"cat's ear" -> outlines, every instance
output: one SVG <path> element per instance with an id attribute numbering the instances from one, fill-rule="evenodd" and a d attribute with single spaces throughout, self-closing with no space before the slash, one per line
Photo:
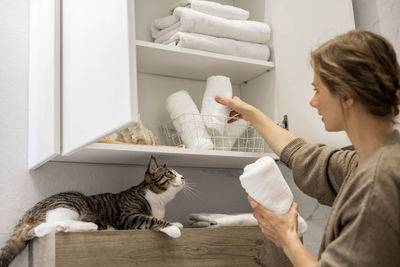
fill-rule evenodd
<path id="1" fill-rule="evenodd" d="M 153 157 L 155 156 L 151 156 L 151 157 L 148 167 L 147 172 L 150 174 L 154 174 L 157 168 L 157 163 L 155 158 Z"/>

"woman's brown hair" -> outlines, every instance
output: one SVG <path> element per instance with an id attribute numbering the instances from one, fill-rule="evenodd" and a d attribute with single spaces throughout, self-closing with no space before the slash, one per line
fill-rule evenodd
<path id="1" fill-rule="evenodd" d="M 344 98 L 351 97 L 360 102 L 368 111 L 374 115 L 394 122 L 394 117 L 399 113 L 400 95 L 400 69 L 394 48 L 386 39 L 379 35 L 365 30 L 352 30 L 325 43 L 311 53 L 311 63 L 315 71 L 331 92 Z"/>

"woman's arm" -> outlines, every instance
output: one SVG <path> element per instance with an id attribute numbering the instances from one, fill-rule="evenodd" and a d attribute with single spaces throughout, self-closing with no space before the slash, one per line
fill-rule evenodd
<path id="1" fill-rule="evenodd" d="M 297 233 L 297 220 L 298 214 L 297 212 L 298 204 L 293 202 L 291 207 L 286 214 L 277 214 L 265 208 L 249 196 L 248 199 L 250 204 L 254 210 L 254 216 L 258 222 L 260 228 L 264 235 L 276 245 L 282 247 L 285 253 L 295 267 L 312 267 L 317 265 L 317 261 L 307 250 L 303 245 L 300 240 Z"/>
<path id="2" fill-rule="evenodd" d="M 238 117 L 243 119 L 249 121 L 265 141 L 273 151 L 279 156 L 280 156 L 282 149 L 289 143 L 298 137 L 293 134 L 279 126 L 259 110 L 253 106 L 246 103 L 236 96 L 232 97 L 232 99 L 216 97 L 215 100 L 219 103 L 227 106 L 232 109 L 230 116 L 238 115 Z M 227 122 L 232 122 L 237 119 L 233 119 Z"/>

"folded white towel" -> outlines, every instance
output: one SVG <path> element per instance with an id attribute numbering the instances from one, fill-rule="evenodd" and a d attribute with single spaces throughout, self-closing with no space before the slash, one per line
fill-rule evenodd
<path id="1" fill-rule="evenodd" d="M 208 129 L 214 136 L 221 136 L 223 132 L 229 112 L 230 111 L 228 107 L 218 103 L 215 100 L 215 96 L 218 96 L 222 98 L 232 98 L 232 88 L 230 78 L 225 76 L 210 76 L 207 80 L 205 89 L 202 101 L 201 114 Z"/>
<path id="2" fill-rule="evenodd" d="M 246 166 L 243 173 L 240 177 L 240 181 L 242 186 L 250 196 L 262 205 L 278 214 L 282 214 L 288 211 L 293 201 L 293 195 L 290 189 L 280 171 L 273 158 L 267 156 L 259 159 L 255 162 Z M 298 214 L 298 233 L 301 237 L 307 229 L 307 225 L 303 218 Z"/>
<path id="3" fill-rule="evenodd" d="M 218 37 L 228 38 L 242 41 L 258 43 L 265 43 L 269 40 L 271 31 L 269 26 L 264 23 L 255 21 L 237 20 L 229 20 L 205 14 L 188 8 L 179 7 L 174 10 L 174 14 L 180 18 L 179 22 L 159 32 L 154 36 L 155 42 L 162 43 L 169 39 L 174 34 L 179 31 L 184 32 L 190 32 L 203 34 Z"/>
<path id="4" fill-rule="evenodd" d="M 219 3 L 207 1 L 191 0 L 182 0 L 172 5 L 170 9 L 171 13 L 173 12 L 175 8 L 180 7 L 187 7 L 200 12 L 211 15 L 223 18 L 235 20 L 247 20 L 249 16 L 249 12 L 243 9 L 236 7 L 228 5 L 223 5 Z"/>
<path id="5" fill-rule="evenodd" d="M 178 22 L 180 18 L 176 15 L 172 14 L 174 15 L 171 15 L 157 19 L 154 20 L 151 24 L 151 30 L 153 38 L 155 38 L 154 36 L 162 30 L 169 27 L 174 24 Z"/>
<path id="6" fill-rule="evenodd" d="M 159 31 L 154 34 L 152 34 L 152 36 L 155 40 L 156 43 L 162 43 L 166 41 L 170 38 L 176 33 L 180 31 L 184 28 L 179 21 L 170 26 Z"/>
<path id="7" fill-rule="evenodd" d="M 170 116 L 173 121 L 174 126 L 181 138 L 186 147 L 189 148 L 200 149 L 205 150 L 213 148 L 213 144 L 206 130 L 200 114 L 197 107 L 190 96 L 186 90 L 182 90 L 172 94 L 167 98 L 166 103 L 166 108 Z"/>
<path id="8" fill-rule="evenodd" d="M 237 141 L 238 143 L 236 147 L 237 147 L 239 151 L 243 151 L 244 146 L 246 145 L 245 142 L 240 142 L 240 138 L 244 133 L 249 126 L 248 122 L 242 119 L 239 119 L 231 123 L 225 125 L 222 136 L 217 136 L 213 137 L 214 145 L 215 150 L 220 150 L 231 151 Z M 247 139 L 246 136 L 245 139 Z"/>
<path id="9" fill-rule="evenodd" d="M 269 47 L 265 44 L 260 44 L 249 42 L 239 41 L 231 39 L 211 36 L 207 35 L 194 33 L 184 32 L 176 32 L 171 38 L 164 42 L 164 44 L 173 44 L 179 47 L 194 49 L 217 53 L 236 56 L 256 59 L 263 60 L 268 60 L 270 56 L 270 51 Z"/>
<path id="10" fill-rule="evenodd" d="M 258 224 L 252 213 L 238 214 L 234 214 L 230 215 L 228 214 L 206 213 L 193 213 L 188 215 L 187 220 L 188 224 L 192 227 L 196 227 L 197 228 L 215 226 L 213 227 L 222 226 L 254 226 Z"/>

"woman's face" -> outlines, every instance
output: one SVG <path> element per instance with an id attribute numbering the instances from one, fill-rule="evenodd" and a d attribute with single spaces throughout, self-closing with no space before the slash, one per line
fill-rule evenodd
<path id="1" fill-rule="evenodd" d="M 330 132 L 340 131 L 343 130 L 343 111 L 341 107 L 341 102 L 339 96 L 332 94 L 329 90 L 322 82 L 318 74 L 314 72 L 314 79 L 312 84 L 314 87 L 315 94 L 310 101 L 310 105 L 315 108 L 316 108 L 318 113 L 323 118 L 321 118 L 325 126 L 325 129 Z"/>

